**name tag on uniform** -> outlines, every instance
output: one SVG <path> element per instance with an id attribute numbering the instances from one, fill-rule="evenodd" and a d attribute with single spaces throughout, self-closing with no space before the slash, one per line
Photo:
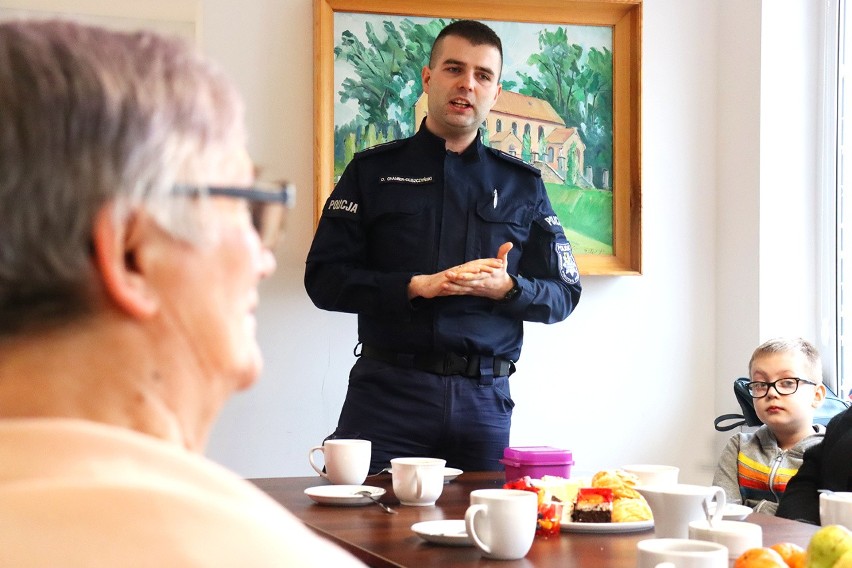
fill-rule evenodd
<path id="1" fill-rule="evenodd" d="M 400 184 L 419 185 L 432 183 L 434 179 L 433 176 L 421 177 L 411 178 L 413 177 L 395 176 L 384 176 L 380 178 L 379 182 L 384 184 L 389 183 Z"/>

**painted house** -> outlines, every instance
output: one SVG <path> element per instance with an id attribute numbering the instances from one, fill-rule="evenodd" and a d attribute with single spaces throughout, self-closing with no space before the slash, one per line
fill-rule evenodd
<path id="1" fill-rule="evenodd" d="M 546 180 L 556 183 L 563 183 L 567 174 L 570 153 L 573 151 L 577 166 L 578 178 L 582 177 L 584 170 L 584 158 L 585 146 L 576 128 L 568 127 L 548 101 L 506 90 L 503 90 L 485 121 L 484 126 L 488 132 L 490 146 L 520 158 L 522 155 L 523 139 L 526 134 L 530 135 L 531 162 L 542 170 Z M 428 95 L 422 94 L 415 105 L 415 123 L 419 125 L 426 115 Z M 585 185 L 585 180 L 577 179 L 569 182 Z"/>

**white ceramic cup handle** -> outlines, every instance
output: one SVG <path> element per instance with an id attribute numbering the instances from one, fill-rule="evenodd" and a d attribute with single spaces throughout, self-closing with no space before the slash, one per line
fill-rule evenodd
<path id="1" fill-rule="evenodd" d="M 675 564 L 671 562 L 661 562 L 663 563 L 659 563 L 654 567 L 657 568 L 676 568 Z"/>
<path id="2" fill-rule="evenodd" d="M 465 514 L 465 521 L 466 529 L 476 546 L 486 554 L 491 554 L 491 547 L 484 543 L 476 533 L 474 529 L 474 519 L 478 513 L 485 513 L 486 509 L 486 506 L 482 504 L 475 504 L 468 507 Z"/>
<path id="3" fill-rule="evenodd" d="M 420 470 L 415 469 L 414 475 L 415 479 L 416 491 L 417 499 L 423 499 L 423 484 Z"/>
<path id="4" fill-rule="evenodd" d="M 713 486 L 714 494 L 707 497 L 707 501 L 715 501 L 716 506 L 710 521 L 713 525 L 723 518 L 725 508 L 727 501 L 726 494 L 723 488 L 717 486 Z"/>
<path id="5" fill-rule="evenodd" d="M 315 446 L 310 449 L 309 454 L 309 462 L 313 469 L 321 476 L 327 479 L 328 477 L 327 473 L 323 472 L 321 468 L 314 462 L 314 456 L 316 451 L 324 452 L 324 446 Z"/>

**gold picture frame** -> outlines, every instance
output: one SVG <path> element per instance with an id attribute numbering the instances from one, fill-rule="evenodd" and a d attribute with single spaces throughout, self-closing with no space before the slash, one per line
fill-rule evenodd
<path id="1" fill-rule="evenodd" d="M 314 114 L 315 142 L 314 155 L 315 225 L 334 186 L 334 61 L 334 16 L 335 12 L 451 19 L 473 19 L 484 21 L 601 26 L 612 28 L 612 254 L 577 254 L 576 259 L 582 275 L 618 275 L 641 274 L 642 266 L 641 189 L 641 46 L 642 0 L 534 0 L 522 2 L 515 0 L 469 0 L 465 2 L 434 0 L 427 2 L 408 0 L 314 0 Z"/>

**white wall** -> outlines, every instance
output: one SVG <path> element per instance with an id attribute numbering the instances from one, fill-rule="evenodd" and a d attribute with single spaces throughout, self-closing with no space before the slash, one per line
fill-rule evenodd
<path id="1" fill-rule="evenodd" d="M 719 450 L 729 435 L 714 432 L 713 417 L 737 409 L 731 389 L 731 379 L 745 374 L 749 354 L 758 343 L 776 334 L 800 334 L 818 341 L 817 203 L 819 90 L 822 65 L 819 35 L 823 25 L 820 2 L 802 0 L 645 0 L 643 29 L 642 152 L 644 275 L 633 277 L 586 277 L 580 307 L 564 322 L 551 326 L 527 325 L 524 352 L 511 384 L 516 404 L 512 445 L 548 444 L 573 450 L 577 470 L 590 471 L 636 461 L 678 464 L 686 482 L 709 483 Z M 210 440 L 208 455 L 248 477 L 310 475 L 306 452 L 334 429 L 345 391 L 356 335 L 356 317 L 314 309 L 302 287 L 304 261 L 313 231 L 312 158 L 312 0 L 181 0 L 180 20 L 200 6 L 200 35 L 204 50 L 223 65 L 245 95 L 252 156 L 271 178 L 287 177 L 299 186 L 299 203 L 289 222 L 287 245 L 278 255 L 278 273 L 263 285 L 258 334 L 267 366 L 257 386 L 229 402 Z M 3 9 L 90 8 L 97 14 L 105 7 L 96 0 L 0 0 Z M 171 13 L 170 3 L 157 0 L 158 14 Z M 133 13 L 134 0 L 124 0 L 119 7 Z"/>
<path id="2" fill-rule="evenodd" d="M 641 277 L 586 277 L 580 306 L 567 321 L 552 326 L 528 325 L 524 352 L 511 384 L 516 402 L 512 445 L 549 444 L 573 450 L 577 469 L 588 471 L 638 461 L 678 464 L 686 481 L 708 483 L 724 436 L 715 432 L 711 421 L 719 413 L 736 409 L 730 381 L 743 373 L 752 348 L 774 330 L 811 334 L 812 287 L 801 274 L 781 281 L 777 268 L 781 260 L 811 272 L 809 244 L 799 242 L 812 223 L 807 175 L 772 170 L 794 167 L 790 149 L 760 151 L 761 141 L 771 137 L 810 135 L 805 120 L 787 116 L 807 106 L 807 88 L 797 88 L 785 116 L 770 112 L 761 123 L 761 106 L 774 96 L 760 85 L 790 68 L 761 70 L 760 53 L 780 40 L 777 34 L 761 39 L 763 28 L 782 25 L 784 20 L 765 22 L 767 10 L 759 0 L 646 0 L 644 7 L 642 154 L 644 273 Z M 208 455 L 249 477 L 309 475 L 306 451 L 333 430 L 343 397 L 356 336 L 354 316 L 323 312 L 313 307 L 302 288 L 304 260 L 312 234 L 312 13 L 310 0 L 203 0 L 203 46 L 228 69 L 247 97 L 253 156 L 274 176 L 287 176 L 298 184 L 300 200 L 287 235 L 288 246 L 279 256 L 279 273 L 264 285 L 259 330 L 267 365 L 258 386 L 229 403 L 211 439 Z M 795 228 L 783 245 L 786 257 L 779 261 L 769 240 L 779 238 L 766 216 L 781 216 Z M 763 214 L 761 207 L 779 191 L 805 219 L 777 212 L 781 199 Z M 801 6 L 809 0 L 772 0 L 790 17 L 810 17 Z M 761 297 L 774 292 L 788 300 L 768 303 Z M 807 152 L 807 143 L 793 140 L 793 150 Z M 809 64 L 808 60 L 789 59 L 790 64 Z"/>

